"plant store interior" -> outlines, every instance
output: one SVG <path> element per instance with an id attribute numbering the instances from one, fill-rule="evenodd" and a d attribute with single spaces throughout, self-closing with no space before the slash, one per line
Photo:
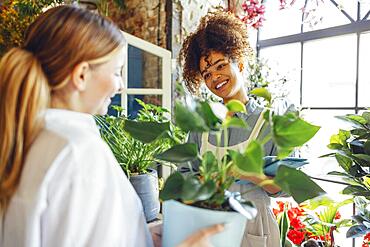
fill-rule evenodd
<path id="1" fill-rule="evenodd" d="M 145 214 L 145 222 L 155 246 L 234 246 L 269 247 L 287 246 L 363 247 L 370 246 L 370 169 L 370 69 L 370 0 L 90 0 L 0 0 L 0 59 L 4 60 L 0 65 L 0 95 L 5 98 L 6 78 L 2 77 L 7 55 L 15 47 L 23 47 L 28 28 L 39 16 L 57 6 L 68 5 L 103 16 L 115 24 L 120 30 L 125 42 L 122 60 L 124 64 L 119 74 L 123 89 L 111 99 L 107 114 L 93 116 L 101 139 L 113 154 L 120 172 L 127 178 L 139 197 Z M 235 28 L 208 13 L 216 13 L 226 19 L 229 14 L 247 34 L 232 34 L 248 47 L 248 55 L 231 56 L 217 45 L 208 49 L 196 35 L 211 25 L 223 25 L 224 30 Z M 223 68 L 215 67 L 218 51 L 229 60 L 243 76 L 243 86 L 247 95 L 241 99 L 224 97 L 206 81 Z M 189 244 L 179 245 L 192 234 L 215 224 L 225 224 L 225 229 Z M 231 139 L 247 131 L 250 135 L 237 151 L 226 148 L 235 145 Z M 282 116 L 274 111 L 276 102 L 282 99 L 295 109 L 284 111 Z M 0 230 L 11 234 L 21 230 L 15 227 L 7 230 L 6 211 L 1 203 L 3 216 Z M 63 246 L 104 246 L 98 243 L 72 240 Z M 0 135 L 6 127 L 6 105 L 0 107 Z M 9 161 L 0 158 L 0 179 L 5 181 Z M 254 233 L 248 223 L 261 219 L 262 233 Z M 42 243 L 28 237 L 26 241 L 15 246 L 42 246 Z M 262 109 L 253 123 L 249 114 L 254 109 L 250 100 Z M 193 81 L 201 82 L 196 94 L 187 85 Z M 213 35 L 216 43 L 223 39 L 223 32 L 215 31 Z M 10 246 L 7 241 L 4 232 L 0 239 L 0 246 Z M 116 243 L 108 246 L 153 246 L 132 243 L 128 245 Z M 265 194 L 267 198 L 261 207 L 258 192 Z M 58 238 L 63 239 L 64 230 L 56 228 Z M 202 151 L 206 140 L 213 149 Z M 193 208 L 210 211 L 202 215 Z M 227 80 L 218 84 L 220 88 L 229 83 Z M 270 142 L 273 146 L 271 153 L 266 148 Z M 198 57 L 187 52 L 199 51 Z M 227 38 L 223 46 L 231 47 Z M 11 210 L 13 202 L 4 204 Z M 260 123 L 255 138 L 252 137 Z M 6 141 L 2 141 L 1 148 L 6 145 Z"/>

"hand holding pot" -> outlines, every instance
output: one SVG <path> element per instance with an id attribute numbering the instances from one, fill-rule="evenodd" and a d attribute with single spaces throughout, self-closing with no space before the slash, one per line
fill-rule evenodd
<path id="1" fill-rule="evenodd" d="M 220 232 L 224 230 L 224 225 L 220 224 L 219 224 L 204 228 L 193 234 L 185 240 L 179 245 L 176 247 L 212 247 L 211 243 L 209 241 L 209 237 Z"/>

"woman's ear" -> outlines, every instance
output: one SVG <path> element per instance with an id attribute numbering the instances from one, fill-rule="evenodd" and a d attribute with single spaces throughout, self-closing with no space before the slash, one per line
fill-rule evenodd
<path id="1" fill-rule="evenodd" d="M 72 85 L 80 91 L 84 91 L 86 89 L 90 71 L 90 67 L 88 63 L 86 62 L 82 62 L 77 65 L 74 68 L 72 72 Z"/>

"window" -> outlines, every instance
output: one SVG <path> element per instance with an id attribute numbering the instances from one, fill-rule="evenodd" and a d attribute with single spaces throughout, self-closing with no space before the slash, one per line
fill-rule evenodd
<path id="1" fill-rule="evenodd" d="M 310 165 L 305 168 L 307 173 L 314 177 L 325 176 L 328 172 L 338 168 L 335 161 L 328 158 L 318 158 L 319 156 L 330 152 L 326 147 L 331 135 L 336 133 L 339 128 L 348 129 L 349 125 L 335 118 L 335 116 L 351 113 L 359 113 L 365 108 L 370 106 L 370 98 L 367 94 L 370 90 L 370 33 L 370 5 L 368 1 L 327 0 L 323 1 L 297 0 L 293 7 L 287 10 L 280 10 L 276 0 L 266 0 L 266 20 L 258 35 L 257 52 L 262 59 L 267 60 L 272 68 L 291 75 L 290 97 L 293 102 L 304 107 L 302 113 L 307 120 L 322 127 L 318 133 L 302 150 L 303 156 L 310 159 Z M 350 239 L 345 239 L 344 233 L 336 237 L 336 244 L 343 246 L 361 246 L 361 239 L 356 240 L 356 244 Z M 329 192 L 339 191 L 342 187 L 324 182 L 318 182 Z M 314 9 L 312 14 L 317 16 L 306 18 L 300 10 L 301 6 L 308 10 Z M 351 204 L 346 210 L 345 215 L 349 216 L 353 213 Z M 312 6 L 317 3 L 318 1 L 319 6 Z M 333 176 L 327 177 L 333 180 Z"/>
<path id="2" fill-rule="evenodd" d="M 146 103 L 149 103 L 162 106 L 171 111 L 171 92 L 172 88 L 171 83 L 171 52 L 127 33 L 123 32 L 128 44 L 127 49 L 126 66 L 124 67 L 123 78 L 123 83 L 124 89 L 122 94 L 117 96 L 113 99 L 112 104 L 121 105 L 124 109 L 124 114 L 131 118 L 134 118 L 141 106 L 136 102 L 135 98 L 142 100 Z M 113 114 L 112 109 L 109 114 Z"/>

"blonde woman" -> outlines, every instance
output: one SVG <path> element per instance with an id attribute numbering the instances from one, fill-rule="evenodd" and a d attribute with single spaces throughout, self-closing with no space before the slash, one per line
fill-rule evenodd
<path id="1" fill-rule="evenodd" d="M 121 72 L 122 71 L 125 41 L 121 33 L 114 24 L 102 17 L 75 7 L 67 6 L 59 6 L 44 13 L 29 27 L 23 47 L 10 50 L 0 61 L 0 233 L 0 246 L 153 246 L 153 241 L 146 225 L 140 200 L 122 171 L 109 148 L 101 139 L 91 114 L 105 114 L 111 98 L 122 89 Z M 207 240 L 203 237 L 219 231 L 222 227 L 216 226 L 200 232 L 191 237 L 183 246 L 197 246 Z"/>

